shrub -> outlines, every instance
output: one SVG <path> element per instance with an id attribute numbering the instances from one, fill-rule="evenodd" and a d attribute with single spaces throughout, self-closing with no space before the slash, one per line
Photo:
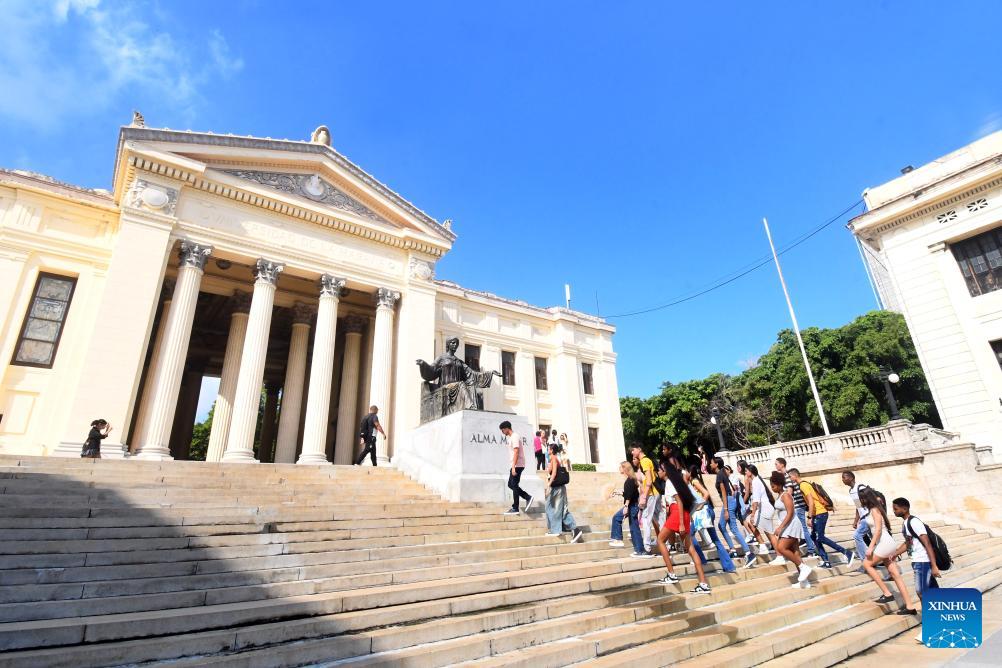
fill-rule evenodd
<path id="1" fill-rule="evenodd" d="M 572 471 L 589 471 L 593 472 L 596 471 L 596 466 L 593 464 L 581 463 L 583 464 L 572 463 Z"/>

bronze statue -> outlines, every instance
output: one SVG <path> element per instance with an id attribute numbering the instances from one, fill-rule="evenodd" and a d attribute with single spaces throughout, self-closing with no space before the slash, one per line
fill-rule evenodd
<path id="1" fill-rule="evenodd" d="M 445 342 L 446 351 L 431 364 L 420 359 L 416 361 L 422 377 L 425 382 L 422 394 L 421 415 L 422 423 L 462 410 L 483 410 L 483 398 L 481 390 L 490 386 L 494 376 L 501 376 L 498 371 L 478 371 L 473 369 L 455 354 L 459 345 L 459 338 L 453 337 Z"/>

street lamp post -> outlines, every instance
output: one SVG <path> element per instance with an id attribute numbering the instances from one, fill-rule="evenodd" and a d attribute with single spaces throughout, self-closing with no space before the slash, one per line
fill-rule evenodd
<path id="1" fill-rule="evenodd" d="M 879 372 L 879 377 L 883 384 L 887 401 L 890 409 L 890 420 L 897 420 L 901 419 L 899 412 L 898 406 L 892 391 L 892 384 L 897 384 L 900 380 L 899 375 L 885 367 L 880 367 Z"/>
<path id="2" fill-rule="evenodd" d="M 719 446 L 718 453 L 724 453 L 728 452 L 726 448 L 721 426 L 720 421 L 720 410 L 716 407 L 711 407 L 711 413 L 710 422 L 715 426 L 718 438 Z"/>

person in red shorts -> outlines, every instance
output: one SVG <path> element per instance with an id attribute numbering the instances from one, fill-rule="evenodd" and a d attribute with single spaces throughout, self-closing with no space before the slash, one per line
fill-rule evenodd
<path id="1" fill-rule="evenodd" d="M 691 593 L 710 593 L 711 589 L 706 579 L 702 564 L 692 544 L 690 532 L 691 519 L 690 514 L 695 502 L 695 498 L 675 464 L 670 459 L 659 462 L 658 477 L 665 482 L 665 502 L 669 504 L 667 518 L 657 537 L 657 546 L 666 565 L 667 573 L 659 582 L 663 584 L 678 584 L 679 578 L 675 575 L 666 541 L 682 543 L 688 553 L 693 564 L 699 581 Z"/>

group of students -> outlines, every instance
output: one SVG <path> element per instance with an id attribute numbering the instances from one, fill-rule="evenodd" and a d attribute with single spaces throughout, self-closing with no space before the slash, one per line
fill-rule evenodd
<path id="1" fill-rule="evenodd" d="M 788 468 L 786 460 L 780 457 L 766 481 L 755 465 L 740 459 L 736 472 L 719 457 L 700 457 L 700 463 L 687 465 L 679 450 L 663 445 L 657 464 L 636 445 L 631 448 L 632 461 L 621 462 L 620 471 L 624 478 L 623 505 L 612 517 L 610 546 L 624 547 L 622 523 L 628 520 L 634 558 L 663 558 L 667 572 L 660 583 L 678 583 L 670 557 L 673 545 L 690 554 L 698 581 L 692 593 L 710 593 L 703 566 L 707 561 L 696 536 L 703 534 L 715 547 L 723 572 L 734 572 L 742 549 L 742 567 L 750 568 L 775 550 L 771 565 L 791 563 L 797 568 L 797 580 L 791 587 L 809 589 L 812 569 L 800 554 L 803 543 L 808 557 L 818 557 L 818 568 L 833 568 L 826 547 L 841 555 L 848 566 L 860 559 L 860 571 L 869 574 L 881 591 L 880 604 L 895 600 L 876 568 L 884 565 L 901 593 L 904 606 L 897 614 L 917 614 L 895 561 L 910 549 L 917 593 L 920 598 L 940 574 L 930 540 L 939 538 L 920 520 L 910 515 L 909 500 L 900 497 L 892 502 L 894 514 L 903 520 L 903 542 L 899 544 L 892 537 L 883 496 L 870 487 L 856 483 L 854 473 L 846 472 L 842 477 L 856 508 L 854 527 L 855 553 L 825 536 L 830 512 L 835 509 L 831 498 L 820 484 L 802 480 L 797 468 Z M 704 474 L 713 475 L 713 488 L 722 503 L 717 515 L 712 496 L 704 481 Z"/>
<path id="2" fill-rule="evenodd" d="M 536 430 L 533 441 L 536 464 L 536 470 L 546 470 L 549 464 L 551 454 L 551 450 L 554 445 L 559 445 L 562 450 L 566 452 L 568 448 L 568 438 L 566 433 L 558 434 L 557 429 L 552 429 L 546 430 Z"/>

